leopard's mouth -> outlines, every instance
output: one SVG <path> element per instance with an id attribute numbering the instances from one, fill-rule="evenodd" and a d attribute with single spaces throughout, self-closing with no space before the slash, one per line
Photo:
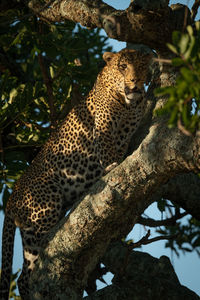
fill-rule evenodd
<path id="1" fill-rule="evenodd" d="M 143 97 L 143 95 L 142 91 L 138 91 L 134 92 L 131 93 L 127 94 L 126 93 L 125 100 L 128 105 L 130 105 L 131 103 L 135 103 L 135 101 L 137 101 Z"/>
<path id="2" fill-rule="evenodd" d="M 137 98 L 142 97 L 142 92 L 141 91 L 137 91 L 135 92 L 131 92 L 133 93 L 126 94 L 126 98 L 129 100 L 135 100 Z"/>

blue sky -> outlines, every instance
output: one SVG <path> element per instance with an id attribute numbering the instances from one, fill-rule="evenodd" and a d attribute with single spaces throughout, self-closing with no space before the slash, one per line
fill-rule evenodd
<path id="1" fill-rule="evenodd" d="M 163 255 L 168 256 L 171 260 L 181 284 L 186 286 L 200 295 L 200 260 L 197 255 L 198 254 L 193 253 L 185 254 L 187 255 L 180 254 L 180 258 L 177 258 L 174 254 L 173 258 L 170 251 L 164 247 L 165 242 L 161 241 L 149 245 L 143 246 L 140 251 L 148 252 L 155 257 L 159 257 Z M 15 240 L 15 249 L 13 261 L 13 271 L 16 272 L 17 270 L 22 268 L 22 251 L 19 231 L 17 228 L 17 232 Z M 123 9 L 128 7 L 130 1 L 126 0 L 105 0 L 103 1 L 118 9 Z M 133 230 L 129 235 L 129 239 L 133 239 L 135 241 L 139 240 L 145 233 L 145 231 L 143 227 L 136 225 Z M 152 204 L 145 213 L 151 218 L 160 219 L 161 217 L 160 213 L 157 209 L 155 204 Z M 115 52 L 125 47 L 125 43 L 116 41 L 117 40 L 109 39 L 109 43 L 113 46 Z M 180 1 L 170 1 L 170 4 L 180 2 L 178 3 L 185 4 L 191 6 L 193 1 Z M 3 216 L 1 212 L 0 217 L 0 237 L 2 236 Z M 107 280 L 110 281 L 110 276 L 107 276 Z M 1 237 L 0 242 L 1 244 Z M 1 257 L 1 251 L 0 254 Z M 100 286 L 103 287 L 103 285 Z"/>

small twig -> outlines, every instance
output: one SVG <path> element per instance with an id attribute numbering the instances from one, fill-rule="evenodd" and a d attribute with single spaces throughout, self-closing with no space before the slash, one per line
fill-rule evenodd
<path id="1" fill-rule="evenodd" d="M 129 258 L 132 251 L 134 249 L 141 246 L 142 245 L 146 245 L 156 241 L 165 240 L 170 240 L 175 238 L 179 235 L 178 234 L 166 236 L 160 236 L 153 238 L 149 239 L 151 233 L 150 230 L 148 230 L 145 236 L 141 238 L 138 242 L 134 243 L 128 243 L 130 244 L 126 245 L 127 249 L 127 252 L 122 266 L 118 275 L 119 279 L 124 274 L 128 265 Z"/>
<path id="2" fill-rule="evenodd" d="M 156 62 L 160 62 L 168 64 L 171 64 L 172 62 L 172 60 L 170 59 L 157 58 L 153 58 L 154 61 Z"/>
<path id="3" fill-rule="evenodd" d="M 134 243 L 132 243 L 128 244 L 128 249 L 131 250 L 135 248 L 139 247 L 143 244 L 147 244 L 145 243 L 147 242 L 149 238 L 151 233 L 150 230 L 148 230 L 145 236 L 141 238 L 138 242 Z"/>
<path id="4" fill-rule="evenodd" d="M 53 82 L 58 79 L 65 69 L 65 67 L 61 67 L 60 69 L 51 80 L 53 81 L 51 82 Z"/>
<path id="5" fill-rule="evenodd" d="M 194 70 L 194 67 L 186 60 L 184 55 L 182 54 L 181 53 L 180 57 L 186 64 L 188 68 L 192 71 Z"/>
<path id="6" fill-rule="evenodd" d="M 165 236 L 160 236 L 153 238 L 149 239 L 150 234 L 151 234 L 150 230 L 148 230 L 146 235 L 137 242 L 135 243 L 131 243 L 128 245 L 128 249 L 131 250 L 141 246 L 142 245 L 150 244 L 151 243 L 156 241 L 165 240 L 170 240 L 175 238 L 179 235 L 178 234 Z"/>
<path id="7" fill-rule="evenodd" d="M 173 216 L 173 217 L 163 220 L 155 220 L 151 218 L 147 218 L 139 217 L 138 219 L 138 223 L 142 225 L 151 227 L 166 226 L 170 226 L 175 224 L 177 220 L 182 218 L 188 214 L 189 213 L 186 212 L 182 213 L 178 213 Z"/>
<path id="8" fill-rule="evenodd" d="M 180 117 L 177 122 L 177 125 L 180 131 L 187 136 L 192 136 L 192 133 L 185 128 L 182 123 Z"/>
<path id="9" fill-rule="evenodd" d="M 41 144 L 23 144 L 8 146 L 4 148 L 5 152 L 7 150 L 22 148 L 33 148 L 31 147 L 37 148 L 35 147 L 39 148 L 43 146 L 42 142 Z"/>
<path id="10" fill-rule="evenodd" d="M 188 14 L 188 10 L 189 12 L 187 5 L 185 8 L 184 21 L 182 30 L 182 34 L 185 30 L 187 25 Z"/>
<path id="11" fill-rule="evenodd" d="M 191 9 L 192 15 L 192 21 L 194 22 L 195 19 L 199 8 L 200 6 L 200 1 L 199 0 L 195 0 L 195 2 L 192 7 Z"/>
<path id="12" fill-rule="evenodd" d="M 22 124 L 20 125 L 24 125 L 28 128 L 32 129 L 33 124 L 32 124 L 20 119 L 18 123 L 20 124 L 18 125 Z"/>

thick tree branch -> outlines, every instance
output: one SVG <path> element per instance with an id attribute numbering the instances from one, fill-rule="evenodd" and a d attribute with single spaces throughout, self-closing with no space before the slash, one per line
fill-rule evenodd
<path id="1" fill-rule="evenodd" d="M 31 0 L 29 3 L 29 8 L 37 15 L 41 18 L 53 22 L 59 22 L 65 19 L 80 23 L 83 26 L 91 28 L 101 27 L 107 32 L 108 37 L 123 41 L 134 43 L 143 43 L 155 49 L 166 49 L 166 43 L 171 41 L 172 32 L 175 30 L 182 30 L 184 25 L 186 10 L 187 12 L 186 24 L 190 23 L 190 13 L 187 7 L 182 5 L 175 5 L 171 8 L 167 6 L 168 1 L 146 1 L 146 0 L 135 3 L 136 1 L 132 2 L 126 10 L 117 10 L 100 0 L 96 0 L 92 1 L 88 0 L 56 0 L 44 10 L 44 5 L 42 6 L 38 0 Z"/>
<path id="2" fill-rule="evenodd" d="M 158 259 L 151 256 L 149 254 L 136 251 L 129 252 L 125 244 L 119 243 L 113 243 L 109 248 L 103 258 L 103 262 L 108 269 L 115 275 L 112 281 L 112 285 L 100 290 L 85 299 L 116 299 L 126 300 L 137 299 L 141 300 L 146 299 L 160 299 L 165 300 L 172 299 L 176 300 L 183 299 L 200 299 L 196 294 L 185 287 L 181 285 L 167 256 L 163 256 Z M 125 263 L 128 256 L 128 264 Z"/>
<path id="3" fill-rule="evenodd" d="M 200 194 L 200 177 L 196 174 L 191 172 L 184 174 L 178 174 L 174 177 L 170 179 L 167 183 L 161 186 L 152 197 L 152 202 L 158 201 L 162 198 L 168 199 L 177 204 L 197 219 L 200 219 L 200 200 L 199 202 Z M 171 64 L 165 64 L 165 62 L 159 60 L 161 67 L 162 73 L 160 73 L 158 66 L 154 65 L 153 69 L 154 77 L 148 89 L 147 96 L 147 106 L 145 114 L 139 127 L 137 131 L 134 135 L 128 152 L 130 154 L 138 147 L 144 138 L 148 135 L 149 131 L 152 121 L 152 116 L 155 105 L 160 108 L 163 104 L 164 99 L 159 99 L 156 103 L 154 93 L 154 89 L 159 86 L 163 86 L 170 85 L 174 84 L 176 78 L 176 74 Z"/>
<path id="4" fill-rule="evenodd" d="M 69 295 L 69 300 L 73 297 L 80 297 L 86 283 L 89 274 L 105 251 L 111 240 L 120 238 L 128 233 L 136 222 L 138 217 L 152 201 L 152 196 L 156 189 L 175 175 L 173 174 L 189 171 L 198 171 L 200 168 L 200 163 L 198 155 L 200 146 L 200 138 L 193 138 L 185 136 L 177 129 L 171 130 L 166 127 L 163 120 L 157 120 L 151 127 L 148 135 L 137 150 L 122 163 L 93 187 L 90 191 L 90 193 L 73 211 L 68 218 L 62 220 L 61 222 L 49 236 L 49 242 L 48 246 L 42 254 L 38 264 L 39 268 L 35 270 L 31 280 L 32 290 L 32 299 L 62 299 L 63 296 Z M 46 287 L 48 282 L 49 292 L 43 295 L 43 291 L 47 292 Z M 66 281 L 68 285 L 66 288 Z"/>
<path id="5" fill-rule="evenodd" d="M 154 201 L 161 199 L 161 198 L 168 199 L 177 204 L 181 207 L 183 208 L 194 217 L 199 220 L 200 220 L 200 200 L 199 202 L 200 196 L 200 177 L 197 175 L 193 173 L 190 173 L 186 174 L 179 174 L 174 177 L 171 179 L 156 192 L 153 196 Z"/>
<path id="6" fill-rule="evenodd" d="M 172 32 L 175 30 L 183 30 L 187 24 L 195 21 L 191 17 L 190 11 L 186 6 L 178 4 L 168 7 L 168 0 L 152 1 L 145 0 L 141 1 L 133 1 L 126 10 L 117 10 L 100 0 L 96 0 L 92 1 L 88 0 L 45 0 L 43 4 L 38 0 L 28 0 L 28 5 L 32 12 L 45 21 L 50 22 L 60 22 L 66 19 L 74 22 L 78 22 L 83 26 L 90 28 L 103 28 L 109 37 L 122 41 L 134 43 L 143 43 L 155 49 L 160 50 L 166 49 L 166 43 L 171 41 Z M 24 2 L 12 1 L 10 5 L 12 7 L 17 4 L 23 8 Z M 8 5 L 2 5 L 3 10 L 9 9 Z M 192 12 L 194 15 L 198 5 L 194 6 Z M 30 13 L 26 16 L 30 17 Z"/>

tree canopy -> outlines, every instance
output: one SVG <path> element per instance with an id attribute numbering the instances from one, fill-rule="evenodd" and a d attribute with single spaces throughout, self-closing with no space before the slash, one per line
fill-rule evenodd
<path id="1" fill-rule="evenodd" d="M 200 122 L 199 117 L 200 97 L 200 23 L 196 18 L 200 2 L 195 0 L 191 9 L 179 4 L 169 6 L 168 0 L 152 1 L 132 1 L 126 10 L 117 10 L 100 0 L 54 0 L 6 1 L 0 3 L 0 70 L 1 74 L 0 85 L 1 100 L 0 119 L 0 164 L 1 168 L 0 189 L 2 200 L 1 210 L 5 209 L 6 203 L 16 181 L 34 158 L 50 134 L 61 122 L 70 110 L 91 88 L 102 65 L 102 53 L 113 50 L 108 43 L 108 37 L 127 42 L 129 47 L 149 48 L 154 51 L 155 57 L 152 67 L 150 84 L 147 88 L 147 108 L 140 126 L 134 135 L 126 160 L 97 183 L 67 217 L 62 220 L 48 238 L 48 246 L 41 254 L 38 266 L 31 278 L 32 299 L 41 299 L 40 292 L 48 285 L 47 299 L 80 299 L 83 290 L 87 290 L 89 299 L 152 299 L 156 297 L 164 299 L 200 299 L 197 295 L 188 289 L 181 286 L 169 261 L 166 257 L 155 259 L 149 255 L 132 250 L 142 245 L 161 239 L 166 239 L 166 246 L 176 253 L 196 251 L 200 257 L 200 180 L 198 175 L 200 167 Z M 140 241 L 136 243 L 126 241 L 126 236 L 136 223 L 155 228 L 159 236 L 152 238 L 149 233 Z M 168 219 L 155 220 L 144 216 L 144 210 L 155 201 L 161 213 L 168 212 Z M 114 274 L 113 285 L 96 292 L 95 281 L 108 271 Z M 18 299 L 15 293 L 15 284 L 13 280 L 11 296 Z M 187 222 L 180 222 L 187 215 Z M 102 34 L 101 29 L 105 30 L 107 36 Z M 151 282 L 152 272 L 155 278 Z M 80 224 L 85 224 L 83 230 Z"/>

